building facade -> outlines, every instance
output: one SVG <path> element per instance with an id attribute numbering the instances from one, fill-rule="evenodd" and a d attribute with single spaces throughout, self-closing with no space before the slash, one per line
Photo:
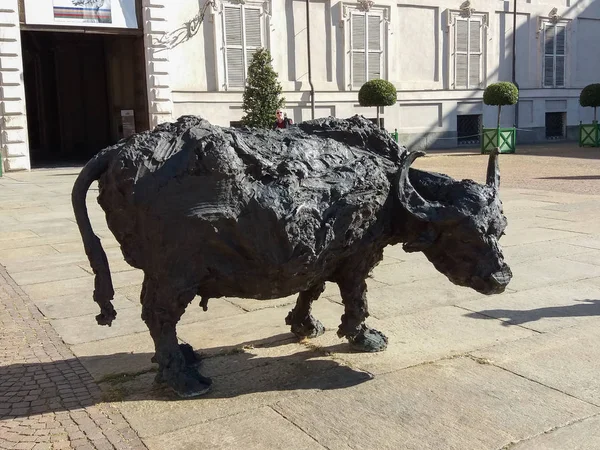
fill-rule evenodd
<path id="1" fill-rule="evenodd" d="M 517 80 L 520 90 L 519 106 L 502 108 L 501 126 L 518 126 L 517 139 L 519 143 L 543 142 L 555 139 L 576 139 L 578 123 L 591 121 L 592 109 L 579 107 L 579 93 L 585 85 L 600 81 L 600 1 L 588 0 L 421 0 L 265 0 L 139 0 L 138 7 L 139 26 L 134 34 L 143 40 L 143 74 L 143 87 L 146 107 L 116 105 L 136 111 L 137 131 L 186 114 L 200 115 L 221 126 L 237 125 L 242 117 L 242 96 L 248 63 L 256 47 L 269 48 L 284 91 L 287 115 L 297 122 L 311 118 L 307 21 L 310 27 L 310 61 L 316 117 L 361 115 L 376 118 L 376 108 L 360 108 L 357 97 L 360 86 L 369 79 L 382 78 L 391 81 L 398 89 L 398 104 L 380 109 L 383 125 L 389 131 L 399 130 L 400 142 L 412 148 L 438 148 L 477 144 L 480 126 L 495 127 L 497 109 L 483 105 L 483 89 L 492 82 Z M 0 14 L 0 82 L 3 119 L 2 150 L 6 169 L 29 168 L 30 152 L 26 97 L 18 75 L 23 69 L 22 36 L 29 25 L 19 18 L 18 0 L 0 0 L 8 5 Z M 145 114 L 146 123 L 137 117 Z"/>

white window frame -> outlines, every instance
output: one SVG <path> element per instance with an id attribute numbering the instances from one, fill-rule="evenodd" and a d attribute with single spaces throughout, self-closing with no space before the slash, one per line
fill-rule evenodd
<path id="1" fill-rule="evenodd" d="M 569 76 L 568 65 L 569 46 L 571 40 L 569 36 L 569 30 L 570 20 L 563 20 L 541 19 L 539 28 L 538 29 L 538 38 L 541 34 L 540 40 L 541 70 L 541 78 L 540 83 L 542 88 L 566 88 L 568 84 L 568 74 Z M 546 66 L 546 44 L 545 40 L 546 34 L 546 30 L 549 25 L 555 28 L 553 43 L 554 47 L 553 58 L 553 65 L 554 71 L 552 84 L 546 84 L 545 78 Z M 556 26 L 563 26 L 565 31 L 564 55 L 557 55 L 556 51 Z M 563 85 L 557 85 L 556 69 L 557 65 L 556 64 L 557 56 L 562 56 L 564 61 Z"/>
<path id="2" fill-rule="evenodd" d="M 377 52 L 381 54 L 379 71 L 381 79 L 388 79 L 387 72 L 388 68 L 387 59 L 388 38 L 389 26 L 390 8 L 371 6 L 366 10 L 355 4 L 342 4 L 342 20 L 341 24 L 345 31 L 345 84 L 347 90 L 358 90 L 361 86 L 353 83 L 354 78 L 353 69 L 353 54 L 358 52 L 354 50 L 352 39 L 352 19 L 353 15 L 361 15 L 365 17 L 365 43 L 364 47 L 365 69 L 365 81 L 368 81 L 368 54 Z M 376 16 L 380 18 L 380 50 L 368 50 L 368 16 Z"/>
<path id="3" fill-rule="evenodd" d="M 448 48 L 449 56 L 450 88 L 458 90 L 467 90 L 483 89 L 486 84 L 487 76 L 487 51 L 488 29 L 489 18 L 487 13 L 480 13 L 469 10 L 467 11 L 448 11 L 448 24 L 449 44 Z M 456 74 L 457 60 L 456 55 L 458 54 L 457 45 L 457 24 L 458 20 L 467 21 L 467 51 L 460 54 L 467 54 L 467 82 L 466 86 L 457 86 L 457 79 Z M 481 47 L 479 52 L 471 52 L 471 45 L 470 38 L 471 28 L 470 24 L 472 20 L 480 23 L 481 29 Z M 477 53 L 480 55 L 479 72 L 479 84 L 475 86 L 470 86 L 471 55 Z"/>
<path id="4" fill-rule="evenodd" d="M 271 1 L 249 0 L 216 0 L 213 9 L 213 17 L 215 40 L 217 47 L 215 54 L 216 58 L 215 76 L 218 91 L 243 91 L 245 86 L 230 86 L 228 80 L 227 53 L 225 13 L 225 7 L 238 8 L 242 10 L 242 45 L 244 65 L 244 81 L 247 76 L 247 69 L 249 62 L 247 58 L 245 23 L 246 18 L 243 9 L 256 9 L 260 11 L 261 41 L 261 48 L 270 49 L 270 37 Z"/>

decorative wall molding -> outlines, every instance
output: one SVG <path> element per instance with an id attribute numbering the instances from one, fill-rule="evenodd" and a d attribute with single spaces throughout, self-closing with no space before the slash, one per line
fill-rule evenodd
<path id="1" fill-rule="evenodd" d="M 476 10 L 474 10 L 476 9 L 471 7 L 471 1 L 467 0 L 460 5 L 459 9 L 461 17 L 467 17 L 465 18 L 471 17 Z"/>
<path id="2" fill-rule="evenodd" d="M 485 12 L 479 12 L 474 9 L 470 7 L 470 3 L 468 1 L 462 4 L 461 7 L 466 3 L 469 3 L 468 7 L 469 9 L 468 16 L 464 9 L 455 10 L 447 9 L 446 12 L 447 21 L 445 25 L 445 31 L 447 34 L 450 30 L 456 17 L 466 18 L 479 17 L 481 18 L 483 25 L 486 30 L 489 28 L 489 13 Z"/>
<path id="3" fill-rule="evenodd" d="M 368 12 L 374 5 L 374 1 L 372 0 L 357 0 L 357 8 L 359 11 Z"/>

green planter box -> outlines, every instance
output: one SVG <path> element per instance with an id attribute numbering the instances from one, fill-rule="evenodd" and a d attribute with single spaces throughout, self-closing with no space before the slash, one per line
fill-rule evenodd
<path id="1" fill-rule="evenodd" d="M 481 150 L 481 154 L 488 153 L 495 148 L 499 148 L 500 153 L 515 153 L 516 143 L 516 128 L 483 128 L 482 133 Z"/>
<path id="2" fill-rule="evenodd" d="M 590 124 L 580 124 L 579 131 L 579 147 L 600 147 L 600 126 L 597 122 Z"/>

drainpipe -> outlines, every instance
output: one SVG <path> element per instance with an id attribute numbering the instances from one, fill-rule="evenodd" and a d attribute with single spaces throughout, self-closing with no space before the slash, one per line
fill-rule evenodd
<path id="1" fill-rule="evenodd" d="M 311 109 L 311 119 L 315 120 L 315 94 L 314 87 L 312 81 L 311 58 L 310 32 L 310 19 L 309 6 L 310 0 L 306 0 L 306 11 L 307 33 L 307 46 L 308 68 L 308 79 L 310 87 Z"/>
<path id="2" fill-rule="evenodd" d="M 514 0 L 513 9 L 513 31 L 512 54 L 512 82 L 516 85 L 517 89 L 519 88 L 518 84 L 516 80 L 516 52 L 517 30 L 517 0 Z M 514 122 L 514 128 L 518 127 L 519 119 L 519 113 L 518 100 L 515 105 Z"/>

